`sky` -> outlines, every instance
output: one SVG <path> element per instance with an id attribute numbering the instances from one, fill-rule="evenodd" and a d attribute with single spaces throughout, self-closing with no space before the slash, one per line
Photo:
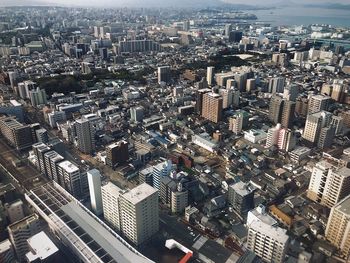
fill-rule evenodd
<path id="1" fill-rule="evenodd" d="M 184 6 L 200 6 L 205 7 L 209 5 L 212 5 L 221 1 L 237 4 L 267 5 L 278 3 L 280 4 L 286 2 L 286 0 L 263 0 L 265 1 L 257 0 L 72 0 L 7 0 L 0 0 L 0 5 L 22 5 L 45 4 L 49 4 L 66 5 L 70 6 L 74 5 L 81 6 L 113 6 L 146 7 L 150 7 L 175 6 L 179 7 Z M 289 0 L 288 2 L 299 4 L 304 4 L 308 3 L 314 4 L 334 2 L 331 0 Z M 350 4 L 350 0 L 335 0 L 336 3 Z"/>

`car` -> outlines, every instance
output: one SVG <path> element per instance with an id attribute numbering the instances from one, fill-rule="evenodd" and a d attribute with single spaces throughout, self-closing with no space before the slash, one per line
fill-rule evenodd
<path id="1" fill-rule="evenodd" d="M 189 231 L 193 231 L 193 229 L 192 228 L 188 226 L 187 228 Z"/>

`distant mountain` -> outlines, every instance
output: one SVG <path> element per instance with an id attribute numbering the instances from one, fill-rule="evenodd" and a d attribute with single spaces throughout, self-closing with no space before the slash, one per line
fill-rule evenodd
<path id="1" fill-rule="evenodd" d="M 350 4 L 333 3 L 323 3 L 319 4 L 304 4 L 305 7 L 313 7 L 320 8 L 331 9 L 335 9 L 350 10 Z"/>

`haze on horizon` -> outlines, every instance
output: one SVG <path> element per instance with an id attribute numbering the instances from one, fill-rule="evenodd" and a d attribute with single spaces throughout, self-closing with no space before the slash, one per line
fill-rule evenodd
<path id="1" fill-rule="evenodd" d="M 276 4 L 281 5 L 286 2 L 286 4 L 313 4 L 332 3 L 332 0 L 266 0 L 262 2 L 261 0 L 189 0 L 121 0 L 77 0 L 73 1 L 69 0 L 0 0 L 0 6 L 19 5 L 53 5 L 76 6 L 85 6 L 89 7 L 93 6 L 106 7 L 113 7 L 111 6 L 120 7 L 166 7 L 170 6 L 177 7 L 195 6 L 198 7 L 202 6 L 205 7 L 215 5 L 222 3 L 242 4 L 263 6 Z M 349 0 L 337 0 L 336 3 L 345 4 L 349 4 Z"/>

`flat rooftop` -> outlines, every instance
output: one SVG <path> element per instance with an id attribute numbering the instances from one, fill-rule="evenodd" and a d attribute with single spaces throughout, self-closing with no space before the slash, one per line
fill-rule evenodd
<path id="1" fill-rule="evenodd" d="M 350 196 L 348 196 L 336 204 L 336 209 L 343 213 L 348 215 L 349 217 L 350 215 Z"/>
<path id="2" fill-rule="evenodd" d="M 59 251 L 58 249 L 48 236 L 45 234 L 46 233 L 42 231 L 28 239 L 27 242 L 31 249 L 31 251 L 26 254 L 26 256 L 30 261 L 30 262 L 35 260 L 36 259 L 44 260 Z"/>
<path id="3" fill-rule="evenodd" d="M 146 183 L 144 183 L 123 194 L 123 197 L 129 201 L 134 205 L 145 199 L 153 194 L 157 193 L 157 189 L 154 188 Z"/>

